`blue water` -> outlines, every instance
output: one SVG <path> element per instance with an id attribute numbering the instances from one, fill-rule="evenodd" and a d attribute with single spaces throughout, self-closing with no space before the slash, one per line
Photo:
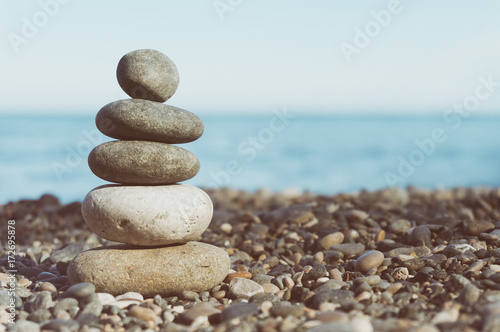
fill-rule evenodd
<path id="1" fill-rule="evenodd" d="M 225 186 L 252 191 L 262 188 L 278 191 L 291 188 L 332 195 L 343 191 L 376 190 L 392 185 L 403 187 L 410 185 L 429 188 L 464 186 L 500 186 L 500 117 L 488 117 L 472 116 L 458 123 L 446 122 L 438 113 L 434 116 L 314 116 L 298 115 L 293 119 L 282 121 L 271 113 L 250 117 L 204 116 L 205 133 L 199 140 L 182 146 L 196 154 L 201 161 L 201 169 L 198 175 L 186 183 L 211 188 Z M 81 200 L 89 190 L 106 182 L 94 176 L 88 168 L 86 158 L 92 146 L 110 140 L 97 131 L 93 116 L 49 116 L 45 117 L 3 116 L 0 120 L 0 203 L 23 198 L 37 198 L 44 193 L 56 194 L 64 202 Z M 434 130 L 442 130 L 438 140 L 430 143 Z M 416 145 L 415 139 L 427 142 L 422 149 Z"/>

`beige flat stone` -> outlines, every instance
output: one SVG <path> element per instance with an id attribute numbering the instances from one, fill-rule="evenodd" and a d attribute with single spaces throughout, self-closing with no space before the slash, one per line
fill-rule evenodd
<path id="1" fill-rule="evenodd" d="M 210 223 L 213 211 L 213 207 L 210 197 L 201 189 L 188 185 L 148 186 L 105 185 L 94 189 L 88 193 L 83 202 L 82 213 L 84 219 L 91 230 L 101 237 L 113 241 L 144 246 L 152 246 L 176 244 L 199 240 Z"/>
<path id="2" fill-rule="evenodd" d="M 68 268 L 68 278 L 71 283 L 89 282 L 94 284 L 97 292 L 106 292 L 115 296 L 129 292 L 136 292 L 141 294 L 145 297 L 153 297 L 158 294 L 163 297 L 178 294 L 183 291 L 191 291 L 198 292 L 210 289 L 221 282 L 226 276 L 230 266 L 229 257 L 225 251 L 212 245 L 198 242 L 189 242 L 188 244 L 157 248 L 140 248 L 128 245 L 105 246 L 89 250 L 78 255 L 70 264 Z"/>

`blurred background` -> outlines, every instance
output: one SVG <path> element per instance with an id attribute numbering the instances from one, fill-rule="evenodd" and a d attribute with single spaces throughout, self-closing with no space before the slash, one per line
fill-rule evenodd
<path id="1" fill-rule="evenodd" d="M 94 146 L 110 139 L 97 132 L 93 119 L 100 108 L 113 101 L 128 98 L 116 81 L 116 66 L 123 55 L 132 50 L 146 48 L 156 49 L 168 55 L 177 65 L 181 81 L 177 91 L 166 103 L 196 113 L 205 122 L 205 133 L 199 140 L 182 146 L 198 155 L 202 166 L 198 175 L 186 183 L 209 188 L 228 187 L 253 191 L 263 187 L 273 191 L 293 190 L 327 194 L 413 185 L 428 188 L 500 185 L 500 3 L 486 0 L 471 1 L 344 1 L 320 0 L 312 2 L 291 0 L 164 0 L 107 2 L 66 0 L 0 0 L 0 73 L 0 203 L 23 198 L 37 198 L 44 193 L 56 194 L 64 203 L 81 199 L 94 187 L 105 183 L 90 172 L 86 157 Z"/>

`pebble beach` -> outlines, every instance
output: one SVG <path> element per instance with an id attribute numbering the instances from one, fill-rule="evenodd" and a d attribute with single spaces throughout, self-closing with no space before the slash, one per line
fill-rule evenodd
<path id="1" fill-rule="evenodd" d="M 232 263 L 223 281 L 211 289 L 199 292 L 183 291 L 167 296 L 129 292 L 115 295 L 97 292 L 92 283 L 69 284 L 67 273 L 69 262 L 78 254 L 89 249 L 117 243 L 101 238 L 89 229 L 82 218 L 80 201 L 64 205 L 53 195 L 44 195 L 36 200 L 23 200 L 0 205 L 0 222 L 6 229 L 10 219 L 15 221 L 15 274 L 9 264 L 7 241 L 2 239 L 0 282 L 0 331 L 336 331 L 500 331 L 500 189 L 474 188 L 459 188 L 448 190 L 424 190 L 410 187 L 405 190 L 395 189 L 329 196 L 289 191 L 274 193 L 264 190 L 251 193 L 230 189 L 205 190 L 215 205 L 213 217 L 201 241 L 224 250 Z M 153 265 L 160 263 L 153 254 L 147 263 Z"/>

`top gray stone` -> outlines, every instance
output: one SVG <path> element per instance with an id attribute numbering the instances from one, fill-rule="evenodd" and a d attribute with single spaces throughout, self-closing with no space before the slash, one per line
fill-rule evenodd
<path id="1" fill-rule="evenodd" d="M 177 69 L 174 63 L 164 54 L 155 50 L 147 49 L 143 49 L 130 52 L 123 56 L 118 65 L 117 70 L 117 76 L 118 82 L 122 89 L 131 97 L 137 99 L 145 99 L 160 102 L 164 102 L 170 98 L 175 92 L 179 83 L 179 78 Z"/>
<path id="2" fill-rule="evenodd" d="M 104 134 L 113 138 L 125 140 L 141 140 L 175 144 L 191 142 L 197 139 L 203 134 L 204 128 L 203 122 L 194 114 L 179 108 L 151 101 L 138 99 L 129 99 L 112 102 L 106 105 L 99 111 L 96 117 L 96 124 L 98 129 Z"/>

